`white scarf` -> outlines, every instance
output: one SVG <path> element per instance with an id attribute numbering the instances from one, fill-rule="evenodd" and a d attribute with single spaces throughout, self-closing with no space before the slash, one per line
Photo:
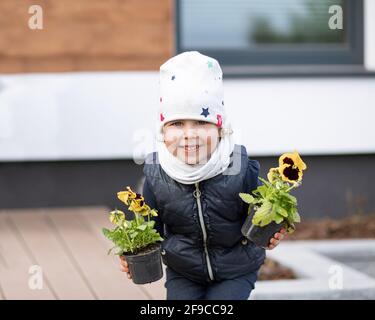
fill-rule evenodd
<path id="1" fill-rule="evenodd" d="M 230 156 L 234 149 L 234 143 L 233 132 L 230 124 L 227 122 L 226 126 L 223 130 L 223 135 L 216 148 L 207 162 L 203 164 L 189 165 L 173 155 L 167 148 L 163 140 L 164 139 L 157 139 L 157 147 L 159 162 L 163 170 L 173 179 L 183 184 L 193 184 L 200 181 L 209 179 L 225 171 L 230 163 Z"/>

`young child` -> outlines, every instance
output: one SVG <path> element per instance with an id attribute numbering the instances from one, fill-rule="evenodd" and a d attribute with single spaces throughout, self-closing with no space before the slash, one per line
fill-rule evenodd
<path id="1" fill-rule="evenodd" d="M 146 203 L 158 210 L 159 216 L 155 217 L 156 227 L 164 240 L 161 244 L 162 261 L 166 266 L 166 279 L 167 299 L 220 299 L 243 300 L 248 299 L 257 279 L 259 269 L 265 258 L 265 250 L 245 238 L 240 231 L 246 217 L 248 207 L 239 196 L 240 191 L 248 193 L 258 187 L 259 162 L 248 158 L 246 148 L 233 142 L 232 129 L 224 109 L 222 71 L 217 60 L 194 51 L 182 53 L 171 58 L 160 67 L 160 110 L 157 128 L 158 140 L 157 151 L 147 155 L 143 171 L 145 175 L 143 193 Z M 273 249 L 284 236 L 286 232 L 283 228 L 271 239 L 268 249 Z M 126 260 L 121 260 L 122 269 L 131 278 Z"/>

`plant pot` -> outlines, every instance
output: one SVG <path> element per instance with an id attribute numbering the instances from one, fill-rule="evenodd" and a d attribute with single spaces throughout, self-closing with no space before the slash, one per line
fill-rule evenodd
<path id="1" fill-rule="evenodd" d="M 122 253 L 128 265 L 130 274 L 131 274 L 133 283 L 138 284 L 144 284 L 153 282 L 158 280 L 163 277 L 163 272 L 160 251 L 161 245 L 160 243 L 156 243 L 149 246 L 142 252 L 135 254 Z"/>
<path id="2" fill-rule="evenodd" d="M 273 221 L 269 224 L 265 226 L 261 227 L 256 225 L 253 225 L 252 222 L 253 215 L 248 215 L 241 229 L 242 234 L 256 245 L 263 248 L 267 248 L 271 239 L 274 235 L 276 233 L 280 231 L 284 227 L 285 223 L 283 221 L 279 224 Z"/>

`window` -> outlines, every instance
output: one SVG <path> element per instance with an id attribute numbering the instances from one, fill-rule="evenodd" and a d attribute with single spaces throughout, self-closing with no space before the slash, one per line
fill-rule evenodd
<path id="1" fill-rule="evenodd" d="M 357 0 L 205 0 L 176 0 L 176 14 L 177 52 L 197 50 L 204 54 L 217 58 L 223 67 L 224 74 L 242 75 L 260 74 L 315 73 L 354 73 L 363 71 L 363 0 Z M 342 7 L 343 17 L 343 29 L 331 29 L 328 23 L 330 19 L 337 11 L 330 13 L 329 9 L 333 4 Z"/>

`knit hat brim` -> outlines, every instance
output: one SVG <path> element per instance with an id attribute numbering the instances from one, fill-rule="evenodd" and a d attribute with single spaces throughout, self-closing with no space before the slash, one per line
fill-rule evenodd
<path id="1" fill-rule="evenodd" d="M 171 117 L 166 120 L 168 121 L 164 121 L 160 123 L 159 127 L 159 131 L 161 134 L 163 126 L 167 123 L 177 120 L 196 120 L 208 122 L 213 124 L 217 125 L 217 119 L 216 121 L 212 118 L 208 118 L 206 119 L 202 117 L 202 115 L 183 114 L 180 114 L 176 115 L 176 114 Z"/>

